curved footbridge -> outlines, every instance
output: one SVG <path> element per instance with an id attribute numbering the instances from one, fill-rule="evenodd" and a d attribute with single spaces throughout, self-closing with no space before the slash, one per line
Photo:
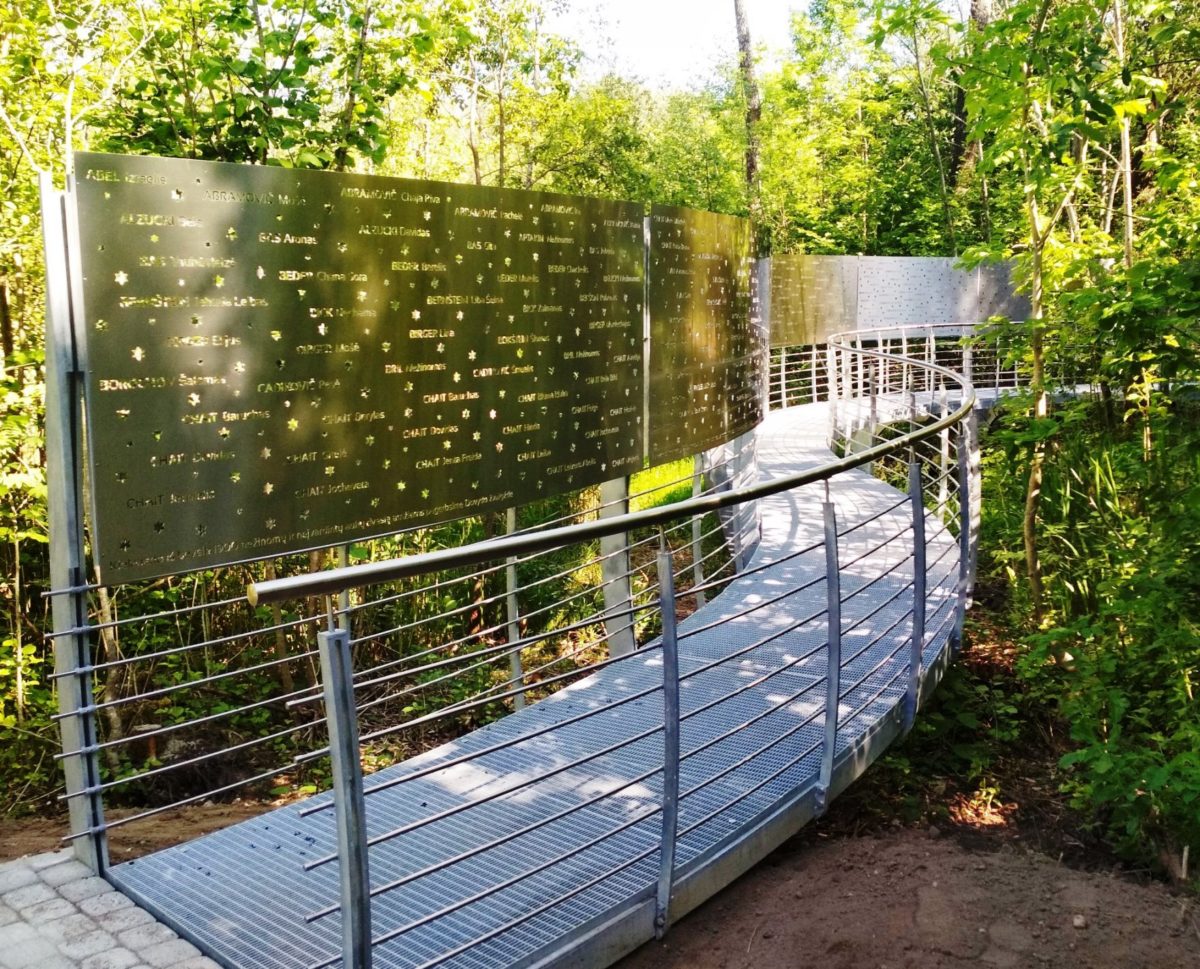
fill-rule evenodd
<path id="1" fill-rule="evenodd" d="M 821 481 L 758 499 L 762 536 L 751 563 L 723 592 L 678 624 L 679 738 L 678 816 L 667 912 L 659 900 L 664 820 L 664 653 L 659 640 L 507 718 L 366 779 L 366 822 L 369 835 L 373 964 L 389 967 L 603 966 L 656 934 L 656 916 L 671 922 L 739 875 L 814 816 L 906 727 L 914 618 L 913 502 L 908 494 L 860 467 Z M 109 870 L 109 880 L 228 967 L 317 967 L 343 961 L 335 810 L 319 810 L 332 796 L 325 794 Z M 935 686 L 956 642 L 965 577 L 953 515 L 940 514 L 927 479 L 924 499 L 925 633 L 917 682 L 922 693 Z M 772 412 L 758 431 L 759 478 L 773 480 L 835 461 L 827 445 L 827 404 L 814 404 Z M 840 611 L 840 675 L 833 690 L 827 677 L 831 591 Z M 836 528 L 839 589 L 827 586 L 826 524 Z M 827 693 L 838 693 L 836 730 L 827 718 Z M 833 736 L 835 757 L 823 757 Z"/>

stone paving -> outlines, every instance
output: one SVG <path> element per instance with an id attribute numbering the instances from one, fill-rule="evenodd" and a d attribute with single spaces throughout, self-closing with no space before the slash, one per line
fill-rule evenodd
<path id="1" fill-rule="evenodd" d="M 219 965 L 171 930 L 76 860 L 69 850 L 35 855 L 0 864 L 0 969 L 220 969 Z"/>

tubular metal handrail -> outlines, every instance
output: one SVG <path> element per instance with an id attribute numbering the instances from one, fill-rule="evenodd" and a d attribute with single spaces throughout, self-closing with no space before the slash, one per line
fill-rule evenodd
<path id="1" fill-rule="evenodd" d="M 341 910 L 346 916 L 341 958 L 323 941 L 320 925 L 290 952 L 288 964 L 369 968 L 372 948 L 392 943 L 376 962 L 387 964 L 405 935 L 430 967 L 476 946 L 486 962 L 491 940 L 611 878 L 644 891 L 659 932 L 695 901 L 692 884 L 712 837 L 779 795 L 763 790 L 783 780 L 817 812 L 862 767 L 863 757 L 845 755 L 874 729 L 900 730 L 954 648 L 969 593 L 977 508 L 970 325 L 883 328 L 839 334 L 770 372 L 767 401 L 796 403 L 829 402 L 822 424 L 797 411 L 688 462 L 688 475 L 673 467 L 667 484 L 600 491 L 600 502 L 520 531 L 512 511 L 503 537 L 371 563 L 344 567 L 255 583 L 231 599 L 227 583 L 213 600 L 132 619 L 104 613 L 78 631 L 114 637 L 140 620 L 185 616 L 177 648 L 151 640 L 101 654 L 63 675 L 93 672 L 116 689 L 89 693 L 61 722 L 122 714 L 134 730 L 100 734 L 59 756 L 69 759 L 130 757 L 135 773 L 98 778 L 68 796 L 75 805 L 109 790 L 203 771 L 205 794 L 172 790 L 173 803 L 72 832 L 73 841 L 204 798 L 304 774 L 316 758 L 332 758 L 333 793 L 294 811 L 314 839 L 290 855 L 304 883 L 324 886 L 297 915 L 302 927 Z M 417 883 L 461 862 L 465 879 L 485 860 L 501 867 L 460 896 L 433 902 Z M 229 710 L 173 723 L 160 711 L 191 688 L 235 700 Z M 552 814 L 496 820 L 504 805 L 557 795 L 575 777 L 590 778 L 580 797 L 554 802 Z M 973 359 L 983 387 L 1010 388 L 1019 375 L 1003 351 L 978 350 Z M 653 509 L 617 515 L 633 494 L 670 490 L 689 498 Z M 137 898 L 155 892 L 141 863 L 118 867 L 115 881 Z M 728 589 L 722 604 L 694 618 L 672 606 Z M 179 656 L 191 673 L 180 683 L 151 675 L 154 663 Z M 408 843 L 440 852 L 410 870 L 393 864 Z M 372 827 L 333 844 L 333 826 L 371 813 Z M 517 897 L 545 902 L 500 924 L 490 920 Z M 270 731 L 248 740 L 236 733 L 245 714 L 261 717 Z M 339 861 L 340 900 L 317 869 Z M 596 876 L 578 871 L 581 853 L 606 859 Z M 325 693 L 325 716 L 295 709 Z M 332 729 L 334 719 L 361 727 L 352 740 Z M 379 756 L 384 767 L 366 772 L 356 752 Z M 916 555 L 917 522 L 925 527 L 928 557 Z M 638 808 L 613 819 L 610 808 L 627 798 Z M 825 481 L 825 538 L 816 488 Z M 354 859 L 369 848 L 374 878 Z M 242 780 L 221 784 L 233 759 Z M 776 477 L 752 484 L 760 462 Z M 505 849 L 519 838 L 530 852 Z"/>
<path id="2" fill-rule="evenodd" d="M 308 596 L 331 595 L 356 587 L 550 550 L 582 542 L 666 524 L 764 498 L 829 478 L 907 449 L 959 423 L 975 407 L 974 388 L 951 369 L 924 361 L 916 361 L 880 351 L 851 346 L 849 342 L 862 336 L 855 330 L 830 337 L 830 345 L 872 359 L 904 362 L 959 386 L 964 396 L 957 409 L 926 426 L 865 449 L 818 468 L 743 487 L 654 508 L 603 519 L 486 540 L 451 548 L 247 584 L 247 597 L 252 606 Z M 904 328 L 889 328 L 890 333 Z"/>

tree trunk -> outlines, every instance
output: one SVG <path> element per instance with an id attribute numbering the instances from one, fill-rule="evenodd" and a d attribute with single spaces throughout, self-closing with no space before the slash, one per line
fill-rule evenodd
<path id="1" fill-rule="evenodd" d="M 275 628 L 275 658 L 280 661 L 277 667 L 281 688 L 285 694 L 292 694 L 295 689 L 294 679 L 288 663 L 289 651 L 285 631 L 282 627 L 284 622 L 281 606 L 276 601 L 272 606 L 272 618 Z M 267 580 L 274 580 L 277 576 L 274 560 L 269 560 L 265 565 L 264 573 Z"/>
<path id="2" fill-rule="evenodd" d="M 762 218 L 759 176 L 759 128 L 762 112 L 761 94 L 755 76 L 751 40 L 743 0 L 734 0 L 739 52 L 739 67 L 746 103 L 745 123 L 747 136 L 745 156 L 745 170 L 751 223 L 754 236 L 755 256 L 761 258 L 769 254 L 769 241 Z"/>
<path id="3" fill-rule="evenodd" d="M 5 278 L 0 281 L 0 344 L 3 350 L 3 355 L 6 360 L 14 354 L 15 346 L 13 324 L 8 295 L 8 280 Z"/>
<path id="4" fill-rule="evenodd" d="M 1124 231 L 1123 235 L 1125 268 L 1130 268 L 1133 263 L 1134 231 L 1131 134 L 1129 117 L 1126 113 L 1121 119 L 1120 130 L 1120 142 L 1123 196 L 1124 206 Z M 1121 0 L 1114 0 L 1113 11 L 1113 33 L 1115 52 L 1123 68 L 1127 64 L 1125 43 L 1123 11 Z"/>
<path id="5" fill-rule="evenodd" d="M 12 632 L 15 680 L 14 687 L 14 700 L 16 723 L 23 724 L 25 717 L 25 664 L 24 660 L 22 618 L 23 608 L 22 595 L 21 542 L 19 536 L 13 538 L 13 619 Z"/>
<path id="6" fill-rule="evenodd" d="M 540 12 L 534 12 L 534 58 L 532 82 L 534 96 L 540 98 L 541 90 L 540 25 Z M 524 187 L 527 191 L 533 188 L 534 180 L 534 166 L 533 151 L 529 150 L 525 168 Z M 534 120 L 530 128 L 531 139 L 537 132 L 536 120 Z"/>
<path id="7" fill-rule="evenodd" d="M 107 725 L 106 742 L 120 741 L 126 737 L 127 731 L 120 704 L 115 702 L 124 699 L 124 687 L 128 681 L 132 688 L 130 692 L 136 692 L 128 666 L 114 666 L 107 669 L 104 674 L 102 688 L 102 701 L 109 705 L 104 708 L 103 715 Z M 120 659 L 121 654 L 114 610 L 106 587 L 98 588 L 98 616 L 102 625 L 99 637 L 102 648 L 102 662 L 112 663 Z M 117 746 L 105 748 L 104 754 L 108 768 L 116 772 L 120 767 L 120 758 Z"/>
<path id="8" fill-rule="evenodd" d="M 335 149 L 334 168 L 338 171 L 344 171 L 350 154 L 348 142 L 352 128 L 354 112 L 356 107 L 356 89 L 361 76 L 361 70 L 366 48 L 370 20 L 372 12 L 369 2 L 365 8 L 357 42 L 354 66 L 348 88 L 346 105 L 343 113 L 340 143 Z"/>
<path id="9" fill-rule="evenodd" d="M 950 189 L 945 161 L 940 146 L 933 111 L 932 95 L 927 85 L 921 60 L 919 35 L 914 27 L 912 38 L 915 67 L 931 151 L 934 157 L 939 177 L 940 194 L 946 231 L 954 254 L 958 255 L 958 250 L 950 200 Z"/>
<path id="10" fill-rule="evenodd" d="M 478 68 L 472 57 L 471 66 L 471 87 L 472 91 L 468 131 L 468 144 L 472 160 L 474 185 L 482 185 L 480 153 L 478 141 L 479 119 L 479 87 Z"/>

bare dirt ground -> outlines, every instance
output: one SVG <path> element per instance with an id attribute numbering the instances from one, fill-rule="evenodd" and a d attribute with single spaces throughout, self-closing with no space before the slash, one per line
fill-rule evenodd
<path id="1" fill-rule="evenodd" d="M 230 803 L 198 805 L 163 813 L 129 825 L 115 828 L 110 832 L 110 856 L 114 863 L 129 860 L 219 829 L 260 814 L 275 805 L 250 800 Z M 0 818 L 0 862 L 27 855 L 58 850 L 65 846 L 61 840 L 68 827 L 65 817 Z M 108 811 L 105 818 L 111 822 L 138 813 L 129 809 Z"/>
<path id="2" fill-rule="evenodd" d="M 1200 907 L 1160 882 L 1136 881 L 1120 873 L 1075 870 L 1010 840 L 965 845 L 954 833 L 932 835 L 926 830 L 893 827 L 870 837 L 799 837 L 673 927 L 663 942 L 648 944 L 619 964 L 619 969 L 933 969 L 966 969 L 970 967 L 1061 967 L 1065 969 L 1189 969 L 1200 966 Z"/>

